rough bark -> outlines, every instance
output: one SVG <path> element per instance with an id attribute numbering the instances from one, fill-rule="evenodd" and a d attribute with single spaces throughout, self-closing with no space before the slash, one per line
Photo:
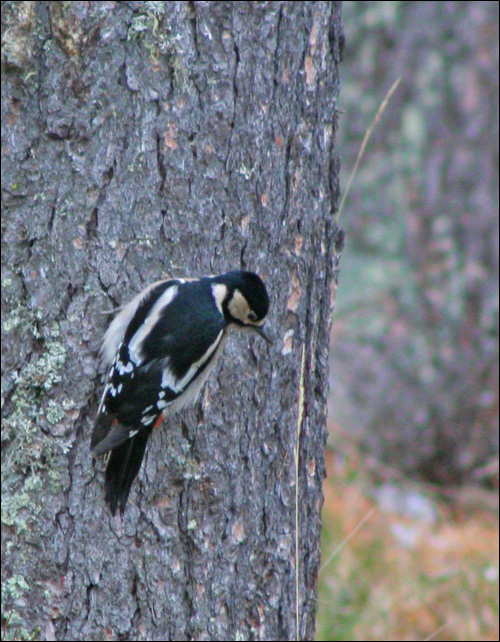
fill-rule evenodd
<path id="1" fill-rule="evenodd" d="M 313 639 L 324 460 L 328 343 L 341 234 L 334 225 L 338 164 L 333 151 L 341 24 L 339 2 L 2 2 L 3 344 L 4 594 L 7 634 L 32 636 L 39 628 L 38 639 L 296 640 L 296 576 L 298 580 L 300 639 Z M 221 272 L 236 266 L 259 272 L 268 285 L 272 302 L 268 326 L 276 342 L 271 349 L 257 338 L 235 333 L 197 406 L 168 420 L 152 439 L 123 520 L 111 517 L 103 501 L 103 465 L 90 457 L 89 438 L 100 391 L 97 351 L 111 312 L 150 282 L 166 274 L 177 276 Z M 299 449 L 298 505 L 296 501 L 295 448 Z M 299 554 L 294 549 L 297 518 Z"/>

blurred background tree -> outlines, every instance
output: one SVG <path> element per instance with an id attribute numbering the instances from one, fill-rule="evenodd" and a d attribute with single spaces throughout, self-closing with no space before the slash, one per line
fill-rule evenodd
<path id="1" fill-rule="evenodd" d="M 345 186 L 363 136 L 388 88 L 399 75 L 403 79 L 374 133 L 346 204 L 342 222 L 348 234 L 342 265 L 331 356 L 331 380 L 335 383 L 329 411 L 337 434 L 352 439 L 380 459 L 419 479 L 446 484 L 465 483 L 498 452 L 498 2 L 343 2 L 346 42 L 338 147 L 341 152 Z"/>
<path id="2" fill-rule="evenodd" d="M 331 356 L 330 444 L 323 514 L 323 556 L 319 587 L 317 640 L 498 640 L 499 582 L 498 465 L 498 6 L 496 2 L 342 2 L 346 42 L 339 107 L 342 111 L 336 145 L 342 159 L 341 189 L 345 189 L 363 138 L 389 88 L 399 76 L 402 80 L 373 134 L 345 205 L 341 223 L 347 232 L 334 319 Z"/>

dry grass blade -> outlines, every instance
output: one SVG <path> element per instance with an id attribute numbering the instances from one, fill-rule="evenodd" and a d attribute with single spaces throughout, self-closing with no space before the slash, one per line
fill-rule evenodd
<path id="1" fill-rule="evenodd" d="M 363 518 L 352 531 L 341 543 L 330 555 L 320 568 L 319 572 L 320 574 L 331 561 L 342 549 L 363 525 L 373 514 L 376 510 L 376 508 L 372 508 Z"/>
<path id="2" fill-rule="evenodd" d="M 446 623 L 440 627 L 432 633 L 432 634 L 425 638 L 423 642 L 427 642 L 432 640 L 445 629 L 448 627 L 449 623 Z"/>
<path id="3" fill-rule="evenodd" d="M 354 177 L 357 173 L 358 167 L 363 156 L 367 145 L 373 131 L 386 108 L 391 97 L 399 85 L 403 77 L 399 77 L 390 88 L 380 106 L 373 121 L 365 134 L 355 163 L 354 167 L 349 177 L 336 217 L 336 223 L 340 218 L 341 214 Z"/>
<path id="4" fill-rule="evenodd" d="M 296 641 L 300 641 L 300 589 L 299 587 L 300 577 L 299 533 L 299 467 L 300 439 L 301 429 L 304 413 L 305 379 L 305 343 L 302 347 L 298 405 L 297 430 L 296 434 L 297 440 L 294 450 L 295 480 L 295 554 L 296 558 L 295 563 L 295 587 L 296 593 L 295 597 L 296 603 Z"/>

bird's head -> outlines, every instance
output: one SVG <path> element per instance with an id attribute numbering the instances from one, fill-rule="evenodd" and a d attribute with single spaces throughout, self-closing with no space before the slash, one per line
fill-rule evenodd
<path id="1" fill-rule="evenodd" d="M 229 323 L 233 323 L 241 327 L 252 329 L 265 339 L 269 343 L 273 343 L 264 332 L 262 327 L 269 308 L 269 297 L 265 286 L 261 278 L 255 273 L 244 271 L 232 271 L 215 278 L 216 284 L 214 288 L 214 295 L 223 312 L 225 317 Z"/>

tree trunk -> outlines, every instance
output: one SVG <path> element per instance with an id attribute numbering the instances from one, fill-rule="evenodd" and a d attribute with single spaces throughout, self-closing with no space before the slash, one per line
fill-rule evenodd
<path id="1" fill-rule="evenodd" d="M 335 226 L 338 163 L 333 151 L 341 26 L 340 2 L 2 2 L 3 323 L 4 607 L 6 634 L 48 640 L 276 640 L 313 639 L 324 467 L 325 421 L 329 332 L 342 234 Z M 89 441 L 101 389 L 97 352 L 112 311 L 162 275 L 197 276 L 241 267 L 260 273 L 272 298 L 267 326 L 275 341 L 271 348 L 257 337 L 234 333 L 195 407 L 168 419 L 153 436 L 123 519 L 111 516 L 103 500 L 103 464 L 90 458 Z"/>

